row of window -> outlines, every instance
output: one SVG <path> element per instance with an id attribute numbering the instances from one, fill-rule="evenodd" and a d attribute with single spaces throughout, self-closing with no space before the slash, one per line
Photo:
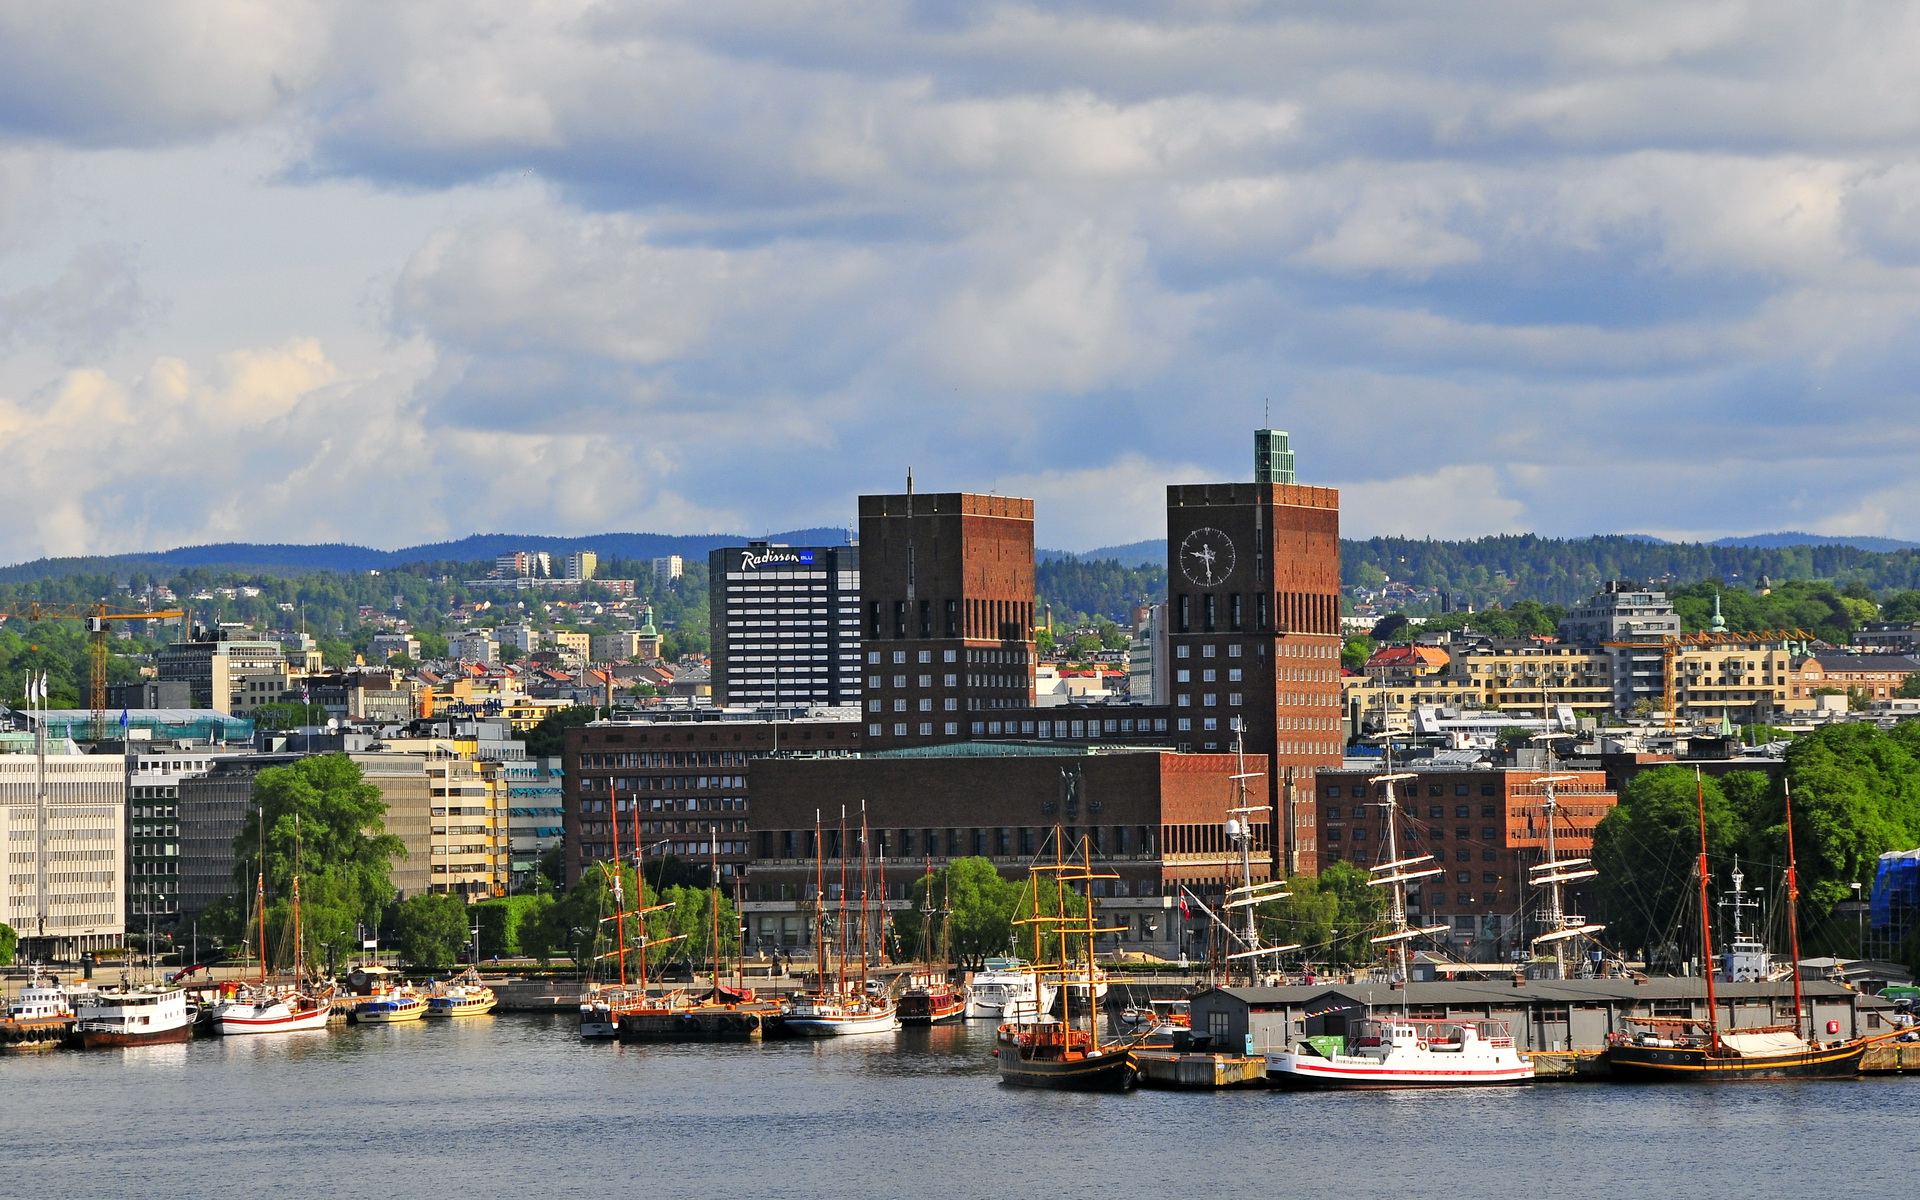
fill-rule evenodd
<path id="1" fill-rule="evenodd" d="M 745 766 L 750 757 L 758 757 L 758 752 L 740 751 L 702 751 L 698 752 L 652 752 L 609 754 L 582 754 L 581 766 L 591 768 Z"/>

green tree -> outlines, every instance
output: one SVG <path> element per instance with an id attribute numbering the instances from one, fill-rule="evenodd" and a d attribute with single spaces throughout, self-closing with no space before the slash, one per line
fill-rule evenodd
<path id="1" fill-rule="evenodd" d="M 1379 954 L 1369 939 L 1384 928 L 1388 899 L 1381 889 L 1370 885 L 1371 872 L 1343 861 L 1332 863 L 1316 877 L 1302 876 L 1289 880 L 1289 896 L 1260 905 L 1256 911 L 1264 939 L 1272 944 L 1299 944 L 1302 957 L 1341 964 L 1371 963 Z"/>
<path id="2" fill-rule="evenodd" d="M 17 932 L 10 924 L 0 923 L 0 966 L 7 966 L 12 964 L 18 940 Z"/>
<path id="3" fill-rule="evenodd" d="M 1896 694 L 1902 698 L 1920 698 L 1920 672 L 1906 674 Z"/>
<path id="4" fill-rule="evenodd" d="M 270 929 L 284 929 L 295 874 L 300 878 L 305 957 L 321 962 L 323 946 L 345 947 L 361 924 L 373 928 L 392 895 L 390 861 L 407 854 L 402 841 L 384 830 L 385 804 L 378 789 L 364 782 L 360 767 L 344 754 L 310 756 L 287 766 L 265 769 L 254 779 L 252 811 L 234 840 L 235 880 L 243 895 L 251 894 L 259 867 L 263 827 Z M 291 961 L 293 946 L 282 945 L 279 961 Z"/>
<path id="5" fill-rule="evenodd" d="M 565 731 L 570 728 L 587 724 L 599 716 L 600 710 L 594 706 L 575 705 L 549 713 L 525 735 L 527 754 L 532 757 L 558 756 L 564 752 Z"/>
<path id="6" fill-rule="evenodd" d="M 924 900 L 924 888 L 931 887 L 936 895 L 944 898 L 950 910 L 950 947 L 956 963 L 977 967 L 987 956 L 1007 953 L 1015 945 L 1013 919 L 1022 899 L 1022 886 L 1002 879 L 989 859 L 978 857 L 966 857 L 953 860 L 935 873 L 916 882 L 917 894 Z M 1020 948 L 1022 953 L 1031 953 L 1030 943 Z M 911 919 L 907 929 L 918 930 Z"/>
<path id="7" fill-rule="evenodd" d="M 522 945 L 522 932 L 539 921 L 547 908 L 553 903 L 552 896 L 534 894 L 490 899 L 472 905 L 472 912 L 480 926 L 480 953 L 486 955 L 517 956 L 528 952 Z"/>
<path id="8" fill-rule="evenodd" d="M 1365 635 L 1354 635 L 1347 638 L 1343 643 L 1341 655 L 1341 663 L 1344 668 L 1357 672 L 1363 670 L 1368 660 L 1377 648 L 1373 638 Z"/>
<path id="9" fill-rule="evenodd" d="M 1601 821 L 1595 831 L 1593 857 L 1599 875 L 1595 887 L 1611 940 L 1624 947 L 1681 957 L 1697 952 L 1697 943 L 1683 943 L 1677 934 L 1693 910 L 1696 895 L 1693 872 L 1700 849 L 1697 786 L 1705 797 L 1710 869 L 1717 869 L 1745 844 L 1748 828 L 1717 781 L 1676 765 L 1640 772 L 1622 789 L 1618 803 Z M 1690 937 L 1698 938 L 1697 920 Z M 1742 784 L 1743 801 L 1751 801 Z"/>
<path id="10" fill-rule="evenodd" d="M 1824 921 L 1839 902 L 1850 898 L 1853 881 L 1871 887 L 1880 853 L 1913 848 L 1920 839 L 1920 726 L 1906 721 L 1889 732 L 1865 722 L 1830 725 L 1797 739 L 1784 755 L 1793 790 L 1796 853 L 1804 916 L 1810 925 Z M 1755 852 L 1764 847 L 1773 862 L 1784 863 L 1784 801 L 1769 807 L 1767 828 L 1756 832 Z"/>
<path id="11" fill-rule="evenodd" d="M 451 966 L 469 935 L 467 905 L 457 896 L 441 893 L 422 893 L 408 898 L 399 905 L 394 924 L 402 955 L 408 962 L 421 969 L 436 970 Z"/>

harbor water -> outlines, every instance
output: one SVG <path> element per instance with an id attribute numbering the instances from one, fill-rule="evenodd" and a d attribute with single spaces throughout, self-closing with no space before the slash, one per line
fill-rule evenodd
<path id="1" fill-rule="evenodd" d="M 0 1060 L 8 1177 L 27 1194 L 69 1198 L 175 1194 L 203 1200 L 276 1194 L 521 1200 L 577 1195 L 830 1197 L 1165 1196 L 1205 1194 L 1300 1198 L 1395 1194 L 1625 1198 L 1727 1196 L 1764 1200 L 1835 1191 L 1899 1196 L 1912 1184 L 1907 1145 L 1920 1077 L 1864 1078 L 1853 1082 L 1651 1087 L 1572 1082 L 1502 1090 L 1309 1094 L 1271 1092 L 1078 1094 L 1010 1089 L 997 1082 L 986 1023 L 836 1040 L 738 1045 L 581 1045 L 568 1018 L 502 1016 Z"/>

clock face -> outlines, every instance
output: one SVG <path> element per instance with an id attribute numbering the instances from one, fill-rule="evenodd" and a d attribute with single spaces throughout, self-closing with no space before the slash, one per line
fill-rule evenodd
<path id="1" fill-rule="evenodd" d="M 1203 527 L 1190 532 L 1180 544 L 1179 565 L 1184 575 L 1196 585 L 1207 587 L 1217 586 L 1224 583 L 1234 571 L 1236 560 L 1235 548 L 1229 537 L 1218 529 Z"/>

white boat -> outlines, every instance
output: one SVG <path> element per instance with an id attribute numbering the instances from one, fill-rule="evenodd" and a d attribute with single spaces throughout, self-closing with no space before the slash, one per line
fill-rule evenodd
<path id="1" fill-rule="evenodd" d="M 155 986 L 100 991 L 81 998 L 76 1014 L 75 1034 L 84 1048 L 123 1046 L 184 1042 L 192 1037 L 194 1017 L 183 989 Z"/>
<path id="2" fill-rule="evenodd" d="M 1301 1088 L 1391 1088 L 1525 1085 L 1535 1077 L 1532 1065 L 1519 1057 L 1506 1023 L 1490 1020 L 1471 1022 L 1419 1022 L 1402 1019 L 1360 1021 L 1344 1052 L 1324 1054 L 1310 1042 L 1298 1042 L 1292 1051 L 1266 1055 L 1268 1080 L 1279 1086 Z"/>
<path id="3" fill-rule="evenodd" d="M 892 1032 L 900 1027 L 895 1005 L 882 998 L 864 999 L 811 995 L 802 995 L 792 999 L 783 1024 L 788 1031 L 802 1036 L 825 1037 Z"/>
<path id="4" fill-rule="evenodd" d="M 1049 1012 L 1055 1000 L 1056 986 L 1042 980 L 1029 964 L 1017 958 L 987 958 L 981 971 L 975 973 L 970 983 L 971 992 L 966 1016 L 971 1019 L 991 1019 L 1005 1022 Z"/>
<path id="5" fill-rule="evenodd" d="M 331 1016 L 332 1006 L 330 997 L 312 996 L 297 992 L 280 993 L 255 987 L 246 989 L 217 1005 L 212 1017 L 214 1030 L 222 1036 L 275 1033 L 325 1029 Z"/>
<path id="6" fill-rule="evenodd" d="M 31 972 L 27 986 L 8 1003 L 5 1017 L 0 1019 L 0 1050 L 21 1051 L 53 1048 L 66 1040 L 75 1020 L 75 1013 L 68 992 L 60 987 L 56 977 L 44 977 L 36 966 Z"/>
<path id="7" fill-rule="evenodd" d="M 378 1024 L 397 1023 L 420 1019 L 427 1014 L 428 1000 L 415 992 L 395 990 L 363 1002 L 351 1013 L 356 1024 Z"/>

